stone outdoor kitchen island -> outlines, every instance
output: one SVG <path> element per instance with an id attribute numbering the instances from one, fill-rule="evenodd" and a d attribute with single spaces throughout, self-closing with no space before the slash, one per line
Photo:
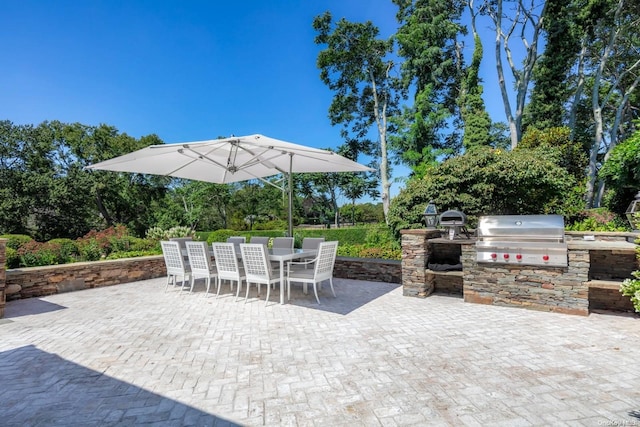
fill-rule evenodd
<path id="1" fill-rule="evenodd" d="M 640 269 L 635 251 L 637 246 L 633 243 L 639 237 L 638 233 L 600 233 L 566 232 L 568 251 L 567 267 L 534 266 L 477 262 L 475 238 L 458 238 L 451 240 L 442 238 L 442 230 L 402 230 L 403 257 L 402 261 L 403 291 L 404 296 L 427 297 L 433 293 L 461 294 L 466 302 L 507 306 L 578 315 L 587 315 L 594 309 L 601 309 L 633 312 L 633 307 L 628 297 L 621 297 L 619 287 L 623 279 L 630 277 L 632 271 Z M 429 268 L 432 259 L 450 264 L 461 264 L 460 271 L 435 271 Z"/>

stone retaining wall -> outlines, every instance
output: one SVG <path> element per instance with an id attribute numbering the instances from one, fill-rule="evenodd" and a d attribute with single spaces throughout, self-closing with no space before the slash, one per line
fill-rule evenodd
<path id="1" fill-rule="evenodd" d="M 60 265 L 4 270 L 6 240 L 0 239 L 0 319 L 4 314 L 5 293 L 8 300 L 45 296 L 63 292 L 102 287 L 166 276 L 166 268 L 162 255 L 105 261 L 76 263 Z M 337 257 L 333 275 L 338 278 L 347 278 L 360 280 L 379 281 L 401 284 L 401 261 Z"/>
<path id="2" fill-rule="evenodd" d="M 7 239 L 0 239 L 0 318 L 4 318 L 4 312 L 6 301 L 5 288 L 6 290 L 6 272 L 5 268 L 6 258 L 6 245 Z"/>
<path id="3" fill-rule="evenodd" d="M 8 300 L 36 297 L 71 291 L 101 287 L 165 276 L 166 272 L 163 256 L 149 256 L 144 257 L 92 262 L 86 262 L 49 266 L 6 270 L 6 295 Z"/>

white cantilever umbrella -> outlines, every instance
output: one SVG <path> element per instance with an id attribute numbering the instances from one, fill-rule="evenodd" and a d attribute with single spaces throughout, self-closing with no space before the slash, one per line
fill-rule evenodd
<path id="1" fill-rule="evenodd" d="M 86 169 L 94 169 L 160 175 L 216 183 L 230 183 L 258 178 L 274 186 L 263 178 L 279 174 L 288 174 L 289 217 L 288 232 L 292 237 L 292 173 L 337 172 L 364 172 L 373 170 L 333 152 L 291 143 L 257 134 L 246 136 L 203 141 L 154 145 L 114 158 L 87 166 Z"/>

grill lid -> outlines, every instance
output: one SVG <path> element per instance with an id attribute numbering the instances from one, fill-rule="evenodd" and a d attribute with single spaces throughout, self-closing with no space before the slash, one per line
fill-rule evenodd
<path id="1" fill-rule="evenodd" d="M 440 225 L 466 225 L 467 221 L 466 215 L 462 212 L 457 210 L 447 210 L 440 215 L 439 220 Z"/>
<path id="2" fill-rule="evenodd" d="M 527 240 L 528 239 L 551 239 L 560 241 L 564 241 L 564 220 L 562 215 L 497 215 L 495 216 L 485 216 L 479 218 L 477 228 L 478 238 L 488 238 L 492 239 L 503 238 L 510 240 L 515 239 Z"/>

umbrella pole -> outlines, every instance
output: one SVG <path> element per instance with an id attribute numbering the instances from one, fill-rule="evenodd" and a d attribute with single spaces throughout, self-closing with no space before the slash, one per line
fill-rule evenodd
<path id="1" fill-rule="evenodd" d="M 290 164 L 288 178 L 288 189 L 289 187 L 288 196 L 288 236 L 293 238 L 292 208 L 293 198 L 292 191 L 293 193 L 292 173 L 293 157 L 293 153 L 289 153 L 290 159 Z"/>

